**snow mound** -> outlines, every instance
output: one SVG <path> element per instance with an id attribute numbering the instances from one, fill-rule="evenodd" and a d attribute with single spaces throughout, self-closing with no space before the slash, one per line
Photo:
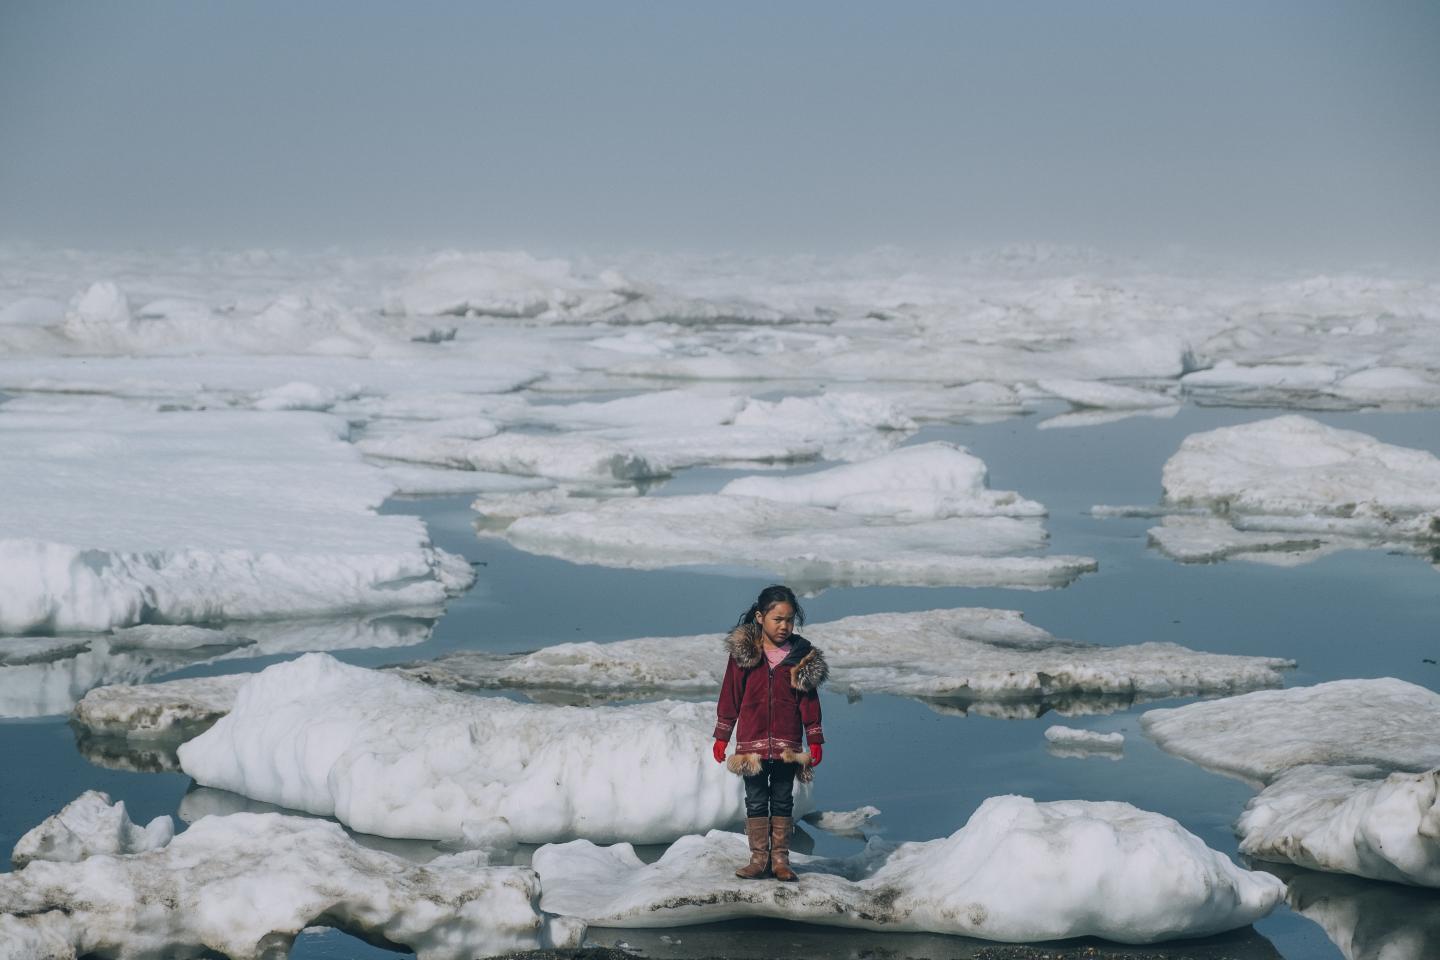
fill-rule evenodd
<path id="1" fill-rule="evenodd" d="M 888 517 L 907 522 L 955 517 L 983 517 L 998 516 L 1029 517 L 1044 516 L 1044 507 L 1013 492 L 990 491 L 985 463 L 961 447 L 949 443 L 935 442 L 900 449 L 876 458 L 803 475 L 774 478 L 754 475 L 729 482 L 720 492 L 725 495 L 755 497 L 780 502 L 830 508 L 863 517 Z"/>
<path id="2" fill-rule="evenodd" d="M 606 566 L 653 569 L 686 564 L 737 565 L 765 570 L 807 590 L 836 585 L 955 585 L 1042 588 L 1061 586 L 1096 568 L 1094 559 L 1068 555 L 1026 556 L 1042 549 L 1047 535 L 1038 520 L 1007 517 L 955 517 L 909 524 L 874 523 L 868 518 L 835 510 L 734 495 L 691 495 L 602 501 L 572 499 L 557 513 L 521 517 L 502 530 L 481 530 L 483 534 L 501 536 L 528 552 Z M 476 501 L 475 509 L 485 515 L 491 511 L 484 498 Z"/>
<path id="3" fill-rule="evenodd" d="M 1084 694 L 1144 699 L 1194 694 L 1211 694 L 1278 685 L 1290 660 L 1210 654 L 1167 643 L 1103 646 L 1060 639 L 1025 621 L 1020 612 L 983 608 L 861 615 L 807 626 L 804 633 L 825 652 L 831 667 L 830 682 L 838 688 L 939 700 L 1021 700 Z M 469 651 L 406 667 L 406 671 L 428 682 L 461 688 L 508 688 L 532 691 L 552 690 L 629 697 L 655 692 L 699 696 L 714 692 L 720 682 L 725 660 L 718 633 L 684 637 L 643 638 L 599 644 L 593 642 L 556 644 L 526 654 L 500 655 Z"/>
<path id="4" fill-rule="evenodd" d="M 1394 678 L 1345 680 L 1280 690 L 1266 690 L 1174 708 L 1149 710 L 1141 718 L 1142 729 L 1165 750 L 1212 770 L 1262 784 L 1289 768 L 1310 764 L 1341 765 L 1371 765 L 1387 769 L 1419 772 L 1440 766 L 1440 743 L 1432 734 L 1440 725 L 1440 694 Z"/>
<path id="5" fill-rule="evenodd" d="M 1291 863 L 1307 868 L 1429 887 L 1440 887 L 1440 769 L 1418 774 L 1384 772 L 1372 767 L 1341 767 L 1306 765 L 1284 772 L 1251 801 L 1236 824 L 1242 854 L 1261 860 Z"/>
<path id="6" fill-rule="evenodd" d="M 278 814 L 243 814 L 202 819 L 161 849 L 127 855 L 89 857 L 73 863 L 35 861 L 0 880 L 0 958 L 70 957 L 101 951 L 127 957 L 191 955 L 203 948 L 242 960 L 285 955 L 302 929 L 318 923 L 413 950 L 420 960 L 471 960 L 512 950 L 579 946 L 584 926 L 566 918 L 547 918 L 538 911 L 539 883 L 534 872 L 526 868 L 485 866 L 481 855 L 457 854 L 418 866 L 391 854 L 361 847 L 336 824 Z"/>
<path id="7" fill-rule="evenodd" d="M 582 918 L 594 926 L 643 927 L 690 925 L 743 917 L 776 917 L 812 923 L 881 930 L 947 933 L 1008 942 L 1041 941 L 1091 935 L 1129 944 L 1202 936 L 1247 925 L 1269 913 L 1284 897 L 1284 883 L 1269 875 L 1242 870 L 1170 819 L 1123 803 L 1070 801 L 1039 803 L 1024 797 L 1010 796 L 987 799 L 964 826 L 948 838 L 890 847 L 873 841 L 860 856 L 838 862 L 793 856 L 800 881 L 794 885 L 738 880 L 732 871 L 747 856 L 743 837 L 718 831 L 679 839 L 656 863 L 644 864 L 627 843 L 604 848 L 584 840 L 537 849 L 532 862 L 543 882 L 543 909 Z"/>
<path id="8" fill-rule="evenodd" d="M 86 415 L 22 413 L 0 415 L 0 481 L 10 506 L 0 518 L 0 568 L 10 571 L 0 584 L 0 632 L 103 630 L 146 622 L 192 622 L 322 614 L 438 604 L 469 586 L 475 576 L 464 560 L 433 547 L 420 519 L 374 513 L 393 488 L 342 439 L 345 423 L 327 416 L 301 413 L 183 412 L 151 414 L 130 412 Z M 103 511 L 76 509 L 75 504 L 105 504 Z"/>
<path id="9" fill-rule="evenodd" d="M 464 823 L 504 816 L 522 843 L 577 837 L 658 842 L 732 822 L 741 814 L 741 782 L 709 757 L 714 705 L 663 703 L 595 710 L 524 704 L 437 690 L 398 676 L 349 666 L 323 654 L 311 654 L 262 670 L 240 689 L 234 709 L 205 733 L 179 747 L 181 765 L 197 782 L 301 811 L 334 817 L 353 829 L 382 836 L 454 840 L 464 836 Z"/>
<path id="10" fill-rule="evenodd" d="M 123 801 L 112 803 L 108 794 L 94 790 L 86 792 L 20 838 L 11 856 L 13 866 L 17 871 L 33 861 L 76 862 L 94 855 L 124 855 L 158 849 L 168 844 L 174 835 L 174 824 L 169 816 L 159 816 L 142 828 L 130 820 Z"/>
<path id="11" fill-rule="evenodd" d="M 1360 432 L 1334 428 L 1304 417 L 1292 415 L 1190 435 L 1165 465 L 1162 478 L 1165 502 L 1179 506 L 1204 505 L 1221 511 L 1283 517 L 1312 515 L 1376 520 L 1422 537 L 1440 535 L 1440 458 L 1426 451 L 1386 444 Z"/>

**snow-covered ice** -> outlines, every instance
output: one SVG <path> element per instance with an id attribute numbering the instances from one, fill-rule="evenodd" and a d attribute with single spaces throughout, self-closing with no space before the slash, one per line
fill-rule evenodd
<path id="1" fill-rule="evenodd" d="M 1062 801 L 1042 804 L 1017 795 L 987 799 L 964 827 L 945 839 L 890 846 L 873 840 L 862 854 L 842 861 L 793 856 L 800 883 L 793 885 L 736 880 L 732 870 L 746 858 L 745 840 L 737 834 L 718 832 L 681 838 L 656 863 L 644 864 L 627 843 L 604 848 L 583 840 L 537 849 L 531 862 L 542 879 L 544 910 L 582 918 L 594 926 L 644 927 L 689 925 L 742 917 L 777 917 L 813 923 L 884 930 L 950 933 L 1002 941 L 1040 941 L 1090 935 L 1132 944 L 1206 935 L 1247 925 L 1269 913 L 1284 897 L 1284 884 L 1270 875 L 1240 869 L 1169 818 L 1117 802 Z"/>
<path id="2" fill-rule="evenodd" d="M 837 689 L 896 694 L 934 700 L 1025 700 L 1085 694 L 1141 699 L 1231 692 L 1278 685 L 1291 660 L 1214 654 L 1159 642 L 1117 646 L 1105 646 L 1060 639 L 1027 622 L 1018 611 L 983 608 L 956 608 L 920 612 L 868 614 L 805 626 L 804 634 L 825 652 L 831 667 L 830 682 Z M 720 632 L 695 636 L 643 638 L 600 644 L 591 642 L 555 644 L 526 654 L 504 655 L 465 651 L 405 668 L 417 677 L 443 686 L 581 692 L 599 697 L 653 694 L 708 695 L 718 688 L 725 661 Z"/>
<path id="3" fill-rule="evenodd" d="M 232 709 L 240 687 L 250 679 L 248 673 L 221 676 L 193 678 L 150 684 L 104 686 L 90 691 L 78 703 L 73 714 L 73 721 L 96 735 L 138 739 L 183 739 L 203 731 Z"/>
<path id="4" fill-rule="evenodd" d="M 459 840 L 467 823 L 504 816 L 522 842 L 543 842 L 570 837 L 657 842 L 730 823 L 741 817 L 741 781 L 710 758 L 713 705 L 668 702 L 597 710 L 524 704 L 439 690 L 392 674 L 348 666 L 324 654 L 312 654 L 264 669 L 241 688 L 234 709 L 205 733 L 179 747 L 182 768 L 198 782 L 305 812 L 334 817 L 353 829 L 382 836 Z M 808 790 L 799 795 L 800 813 L 808 810 Z"/>
<path id="5" fill-rule="evenodd" d="M 392 489 L 343 439 L 343 422 L 318 414 L 186 413 L 90 417 L 4 413 L 0 407 L 0 480 L 9 508 L 0 519 L 0 565 L 9 572 L 0 584 L 0 632 L 105 630 L 154 620 L 182 623 L 436 605 L 471 584 L 474 575 L 464 560 L 433 547 L 419 518 L 377 515 L 374 510 Z"/>
<path id="6" fill-rule="evenodd" d="M 94 855 L 123 855 L 157 849 L 169 843 L 174 835 L 174 824 L 169 816 L 159 816 L 142 828 L 131 821 L 123 801 L 112 803 L 108 794 L 92 790 L 86 792 L 21 837 L 10 856 L 13 867 L 18 870 L 32 861 L 76 862 Z"/>
<path id="7" fill-rule="evenodd" d="M 1125 740 L 1124 734 L 1118 732 L 1104 733 L 1059 725 L 1053 725 L 1044 730 L 1044 737 L 1049 744 L 1080 752 L 1114 752 L 1122 750 Z"/>
<path id="8" fill-rule="evenodd" d="M 145 852 L 87 856 L 77 862 L 33 861 L 19 871 L 0 875 L 0 959 L 17 960 L 107 953 L 125 958 L 184 955 L 206 948 L 239 960 L 287 955 L 293 940 L 307 927 L 318 923 L 411 949 L 422 960 L 469 960 L 510 950 L 579 946 L 584 925 L 568 918 L 547 918 L 537 908 L 540 891 L 536 874 L 527 868 L 485 866 L 483 854 L 458 853 L 417 866 L 399 857 L 360 846 L 335 823 L 278 814 L 243 814 L 202 819 L 163 847 Z"/>

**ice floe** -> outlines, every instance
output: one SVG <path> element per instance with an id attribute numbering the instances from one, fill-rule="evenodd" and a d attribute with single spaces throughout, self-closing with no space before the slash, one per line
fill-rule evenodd
<path id="1" fill-rule="evenodd" d="M 160 739 L 185 739 L 206 729 L 232 709 L 239 689 L 250 678 L 247 673 L 185 679 L 151 684 L 122 684 L 99 687 L 88 692 L 75 707 L 73 721 L 96 735 L 128 738 L 137 740 Z"/>
<path id="2" fill-rule="evenodd" d="M 335 823 L 279 814 L 241 814 L 203 819 L 159 849 L 88 856 L 70 863 L 37 858 L 13 873 L 0 874 L 0 959 L 21 960 L 106 953 L 126 957 L 187 955 L 209 949 L 240 960 L 285 955 L 300 932 L 313 924 L 330 925 L 367 940 L 409 948 L 422 960 L 464 960 L 520 949 L 579 946 L 584 925 L 568 918 L 547 918 L 537 908 L 540 890 L 536 874 L 527 868 L 486 866 L 483 854 L 458 853 L 417 866 L 397 856 L 360 846 Z"/>
<path id="3" fill-rule="evenodd" d="M 1440 694 L 1396 679 L 1334 681 L 1305 688 L 1260 692 L 1144 714 L 1141 726 L 1165 749 L 1219 772 L 1240 776 L 1263 788 L 1236 823 L 1243 852 L 1260 859 L 1413 884 L 1440 886 L 1440 751 L 1432 734 L 1440 720 Z"/>
<path id="4" fill-rule="evenodd" d="M 9 572 L 0 585 L 0 632 L 104 630 L 148 621 L 189 622 L 322 614 L 439 604 L 471 583 L 474 575 L 464 560 L 433 547 L 419 518 L 377 515 L 374 510 L 393 490 L 342 438 L 343 422 L 318 414 L 186 413 L 72 416 L 0 413 L 0 442 L 8 454 L 0 463 L 0 479 L 10 507 L 0 521 L 0 564 Z"/>
<path id="5" fill-rule="evenodd" d="M 240 689 L 234 709 L 205 733 L 179 747 L 182 768 L 198 782 L 297 810 L 335 817 L 353 829 L 382 836 L 459 840 L 467 823 L 504 816 L 522 842 L 541 842 L 572 837 L 658 842 L 733 822 L 741 813 L 741 782 L 709 757 L 714 705 L 669 702 L 596 710 L 526 704 L 435 689 L 399 676 L 345 665 L 324 654 L 312 654 L 264 669 Z M 798 798 L 804 813 L 808 790 Z"/>
<path id="6" fill-rule="evenodd" d="M 1124 749 L 1125 736 L 1120 732 L 1103 733 L 1057 725 L 1051 725 L 1044 732 L 1048 752 L 1055 756 L 1067 758 L 1085 758 L 1098 755 L 1117 760 Z"/>
<path id="7" fill-rule="evenodd" d="M 540 848 L 531 861 L 543 881 L 542 908 L 582 919 L 595 926 L 644 927 L 689 925 L 742 917 L 777 917 L 813 923 L 882 930 L 936 932 L 1015 942 L 1094 936 L 1121 942 L 1140 943 L 1206 935 L 1247 925 L 1269 913 L 1284 897 L 1284 884 L 1273 876 L 1242 870 L 1170 819 L 1123 803 L 1071 801 L 1044 803 L 1009 795 L 986 800 L 965 826 L 947 838 L 892 846 L 873 840 L 862 854 L 840 861 L 793 856 L 800 881 L 794 885 L 737 880 L 732 871 L 746 857 L 744 838 L 719 831 L 679 839 L 656 863 L 642 863 L 628 843 L 604 848 L 583 840 Z"/>
<path id="8" fill-rule="evenodd" d="M 94 855 L 121 855 L 144 852 L 165 846 L 174 837 L 174 824 L 169 816 L 157 817 L 144 827 L 133 824 L 122 801 L 113 803 L 106 793 L 91 790 L 86 792 L 21 837 L 11 855 L 12 866 L 18 870 L 32 861 L 76 862 Z"/>
<path id="9" fill-rule="evenodd" d="M 1063 711 L 1068 697 L 1077 697 L 1076 709 L 1083 713 L 1084 696 L 1109 696 L 1124 702 L 1190 694 L 1216 694 L 1278 685 L 1293 662 L 1284 659 L 1213 654 L 1159 642 L 1107 647 L 1062 639 L 1024 621 L 1020 612 L 985 608 L 958 608 L 918 612 L 859 615 L 805 627 L 806 636 L 827 653 L 832 687 L 860 692 L 891 693 L 937 701 L 1056 701 Z M 466 651 L 403 668 L 421 680 L 459 688 L 512 688 L 541 695 L 546 691 L 587 694 L 595 698 L 653 695 L 708 695 L 718 688 L 725 661 L 718 632 L 699 636 L 643 638 L 607 643 L 562 643 L 524 654 L 505 655 Z"/>

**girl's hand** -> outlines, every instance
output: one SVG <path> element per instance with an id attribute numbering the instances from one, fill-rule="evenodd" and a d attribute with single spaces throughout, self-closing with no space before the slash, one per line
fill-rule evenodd
<path id="1" fill-rule="evenodd" d="M 809 750 L 811 758 L 811 767 L 817 766 L 822 762 L 823 750 L 822 745 L 818 743 L 813 743 L 809 745 Z"/>
<path id="2" fill-rule="evenodd" d="M 727 743 L 726 741 L 716 740 L 713 745 L 713 756 L 717 763 L 725 763 L 725 754 Z"/>

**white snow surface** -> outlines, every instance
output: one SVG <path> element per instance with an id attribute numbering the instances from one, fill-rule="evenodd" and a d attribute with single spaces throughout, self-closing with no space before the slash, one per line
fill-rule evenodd
<path id="1" fill-rule="evenodd" d="M 143 828 L 131 822 L 123 800 L 112 803 L 108 794 L 92 790 L 86 792 L 21 837 L 11 855 L 12 866 L 18 870 L 33 861 L 76 862 L 94 855 L 121 855 L 144 852 L 165 846 L 174 836 L 174 823 L 168 815 L 157 817 Z"/>
<path id="2" fill-rule="evenodd" d="M 1166 750 L 1215 771 L 1263 784 L 1290 768 L 1310 764 L 1338 766 L 1371 765 L 1386 769 L 1419 772 L 1440 766 L 1440 742 L 1433 734 L 1440 726 L 1440 693 L 1393 678 L 1344 680 L 1279 690 L 1265 690 L 1173 708 L 1148 710 L 1140 720 L 1145 733 Z"/>
<path id="3" fill-rule="evenodd" d="M 1120 942 L 1141 943 L 1207 935 L 1250 924 L 1269 913 L 1284 897 L 1284 884 L 1273 876 L 1242 870 L 1169 818 L 1117 802 L 1061 801 L 1042 804 L 1021 796 L 988 798 L 962 828 L 947 838 L 892 847 L 873 841 L 860 856 L 838 861 L 792 856 L 800 881 L 794 885 L 738 880 L 732 872 L 747 856 L 743 837 L 718 831 L 679 839 L 656 863 L 644 864 L 627 843 L 605 848 L 583 840 L 537 849 L 531 862 L 542 878 L 544 909 L 584 919 L 593 926 L 642 927 L 691 925 L 741 917 L 776 917 L 805 922 L 880 930 L 934 932 L 1020 943 L 1091 935 Z"/>
<path id="4" fill-rule="evenodd" d="M 1179 505 L 1208 505 L 1228 511 L 1275 516 L 1312 515 L 1369 518 L 1388 522 L 1421 519 L 1420 535 L 1440 536 L 1440 458 L 1426 451 L 1386 444 L 1358 431 L 1338 429 L 1299 415 L 1289 415 L 1190 435 L 1164 467 L 1162 480 L 1167 503 Z"/>
<path id="5" fill-rule="evenodd" d="M 273 814 L 240 814 L 202 819 L 164 847 L 141 853 L 91 856 L 71 864 L 38 860 L 13 873 L 0 874 L 0 958 L 7 960 L 71 957 L 99 951 L 124 959 L 197 954 L 204 947 L 238 960 L 283 956 L 303 929 L 317 923 L 407 947 L 422 960 L 469 960 L 512 950 L 579 946 L 584 925 L 565 918 L 546 918 L 537 908 L 540 890 L 536 874 L 527 868 L 485 866 L 483 854 L 455 854 L 418 866 L 396 856 L 359 845 L 332 822 Z"/>
<path id="6" fill-rule="evenodd" d="M 998 516 L 955 517 L 904 524 L 884 522 L 838 510 L 735 495 L 701 494 L 600 501 L 578 498 L 546 504 L 553 512 L 521 517 L 502 530 L 481 530 L 484 534 L 502 536 L 524 551 L 586 563 L 644 569 L 693 564 L 757 567 L 807 589 L 838 585 L 937 585 L 1002 586 L 1038 589 L 1063 585 L 1098 566 L 1092 558 L 1066 555 L 1034 555 L 1043 548 L 1047 536 L 1039 519 Z M 483 515 L 492 511 L 484 496 L 474 506 Z M 513 502 L 501 502 L 501 510 L 511 509 Z"/>
<path id="7" fill-rule="evenodd" d="M 1084 694 L 1147 698 L 1227 692 L 1278 685 L 1291 660 L 1203 653 L 1169 643 L 1104 646 L 1060 639 L 1025 621 L 1018 611 L 983 608 L 957 608 L 915 612 L 859 615 L 803 627 L 804 634 L 826 654 L 832 688 L 939 699 L 1010 700 Z M 465 651 L 406 668 L 431 682 L 460 687 L 580 691 L 598 695 L 634 696 L 646 692 L 703 696 L 718 688 L 726 660 L 721 632 L 694 636 L 643 638 L 600 644 L 589 642 L 556 644 L 525 654 L 501 655 Z"/>
<path id="8" fill-rule="evenodd" d="M 473 573 L 462 559 L 434 548 L 418 518 L 377 515 L 374 510 L 393 488 L 342 439 L 344 423 L 328 416 L 302 413 L 9 414 L 0 406 L 0 480 L 10 508 L 0 518 L 0 566 L 9 572 L 0 584 L 0 632 L 102 630 L 156 620 L 175 622 L 310 615 L 437 604 L 472 583 Z"/>
<path id="9" fill-rule="evenodd" d="M 573 837 L 660 842 L 732 822 L 740 817 L 742 782 L 710 758 L 713 705 L 667 702 L 598 710 L 525 704 L 440 690 L 391 674 L 348 666 L 324 654 L 312 654 L 262 670 L 240 689 L 234 709 L 206 732 L 179 747 L 181 765 L 197 782 L 301 811 L 334 817 L 353 829 L 379 836 L 459 840 L 467 823 L 504 816 L 521 842 L 542 842 Z M 809 792 L 798 797 L 803 814 Z"/>
<path id="10" fill-rule="evenodd" d="M 1386 773 L 1374 767 L 1306 765 L 1282 773 L 1249 803 L 1236 825 L 1242 854 L 1262 860 L 1293 863 L 1306 868 L 1431 887 L 1440 887 L 1440 769 L 1419 773 Z"/>
<path id="11" fill-rule="evenodd" d="M 943 519 L 949 517 L 1044 516 L 1044 507 L 1013 492 L 989 490 L 986 464 L 957 444 L 934 442 L 899 449 L 876 458 L 796 476 L 778 477 L 750 476 L 728 482 L 720 492 L 725 495 L 757 497 L 773 501 L 829 508 L 864 517 L 887 517 L 903 522 Z"/>
<path id="12" fill-rule="evenodd" d="M 1050 743 L 1067 747 L 1094 750 L 1115 750 L 1123 748 L 1125 738 L 1123 733 L 1115 732 L 1107 733 L 1068 727 L 1061 725 L 1053 725 L 1044 730 L 1044 737 Z"/>

